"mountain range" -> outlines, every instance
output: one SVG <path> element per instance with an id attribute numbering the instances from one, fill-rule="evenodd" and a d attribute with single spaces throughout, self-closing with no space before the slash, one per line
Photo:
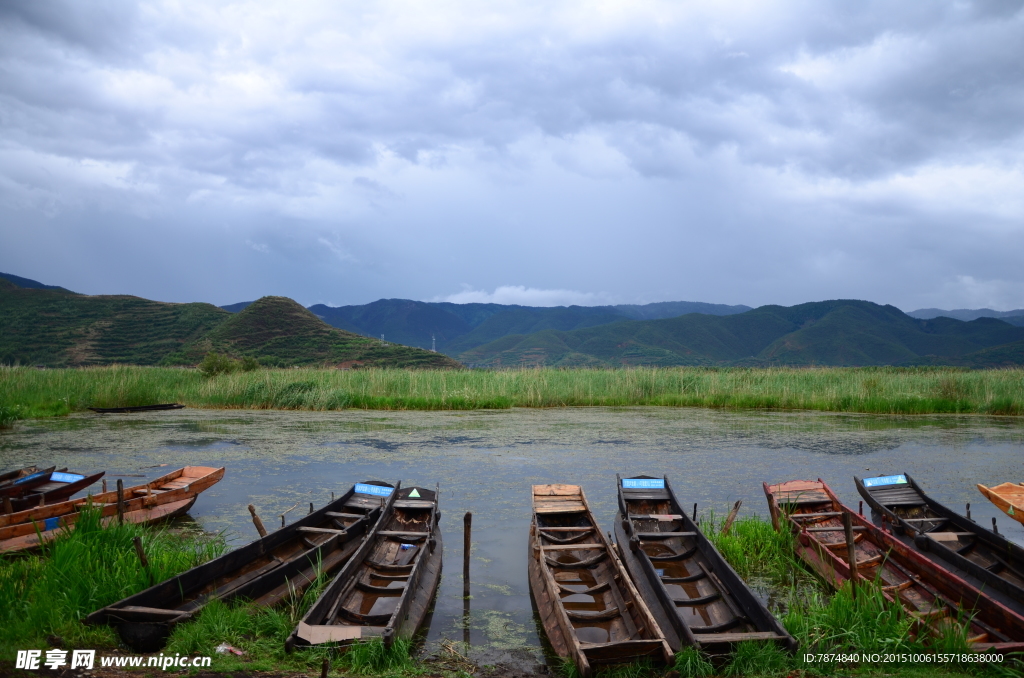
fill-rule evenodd
<path id="1" fill-rule="evenodd" d="M 342 366 L 456 367 L 456 360 L 473 367 L 581 367 L 662 366 L 957 365 L 974 368 L 1024 365 L 1024 325 L 1024 311 L 1012 311 L 997 319 L 983 314 L 993 311 L 923 309 L 907 314 L 894 307 L 856 300 L 832 300 L 787 307 L 771 305 L 757 308 L 688 302 L 590 307 L 538 307 L 383 299 L 369 304 L 338 307 L 315 305 L 308 309 L 285 297 L 270 297 L 220 308 L 204 303 L 170 304 L 126 296 L 85 296 L 16 276 L 0 274 L 0 363 L 82 365 L 127 362 L 142 364 L 196 364 L 208 350 L 258 358 L 267 365 L 332 364 Z"/>

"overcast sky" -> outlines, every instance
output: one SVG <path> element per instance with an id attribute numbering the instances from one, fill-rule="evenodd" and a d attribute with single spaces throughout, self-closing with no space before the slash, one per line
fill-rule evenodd
<path id="1" fill-rule="evenodd" d="M 555 305 L 687 300 L 752 305 L 857 297 L 904 308 L 1024 307 L 1024 15 L 1021 2 L 763 2 L 558 2 L 174 1 L 140 2 L 0 2 L 0 270 L 91 294 L 127 293 L 165 301 L 237 302 L 277 293 L 307 304 L 357 304 L 385 297 Z"/>

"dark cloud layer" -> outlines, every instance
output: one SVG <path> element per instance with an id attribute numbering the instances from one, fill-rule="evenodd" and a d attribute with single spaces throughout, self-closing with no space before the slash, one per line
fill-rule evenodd
<path id="1" fill-rule="evenodd" d="M 358 303 L 386 296 L 597 303 L 689 299 L 734 303 L 792 303 L 830 297 L 857 297 L 909 307 L 1024 306 L 1024 165 L 1024 10 L 1021 2 L 859 3 L 810 2 L 450 3 L 4 3 L 0 13 L 0 269 L 86 292 L 129 292 L 160 299 L 229 302 L 275 292 L 307 302 Z"/>

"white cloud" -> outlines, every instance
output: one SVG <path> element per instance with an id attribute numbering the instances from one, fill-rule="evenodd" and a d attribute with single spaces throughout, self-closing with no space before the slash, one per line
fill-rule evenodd
<path id="1" fill-rule="evenodd" d="M 461 292 L 433 299 L 432 301 L 444 301 L 454 303 L 491 303 L 546 307 L 575 305 L 584 306 L 603 305 L 613 303 L 605 293 L 591 293 L 562 289 L 544 289 L 530 288 L 520 285 L 506 285 L 497 287 L 493 292 L 474 289 L 467 285 Z"/>

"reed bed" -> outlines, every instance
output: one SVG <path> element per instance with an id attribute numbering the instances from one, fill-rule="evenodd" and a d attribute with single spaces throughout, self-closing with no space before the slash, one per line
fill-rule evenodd
<path id="1" fill-rule="evenodd" d="M 192 369 L 115 366 L 94 368 L 41 370 L 19 367 L 0 367 L 0 426 L 19 418 L 62 415 L 89 407 L 114 407 L 176 401 L 197 408 L 252 409 L 340 410 L 350 408 L 384 410 L 452 410 L 594 406 L 648 406 L 779 409 L 894 414 L 969 413 L 995 415 L 1024 415 L 1024 369 L 969 371 L 951 368 L 639 368 L 615 370 L 532 369 L 499 371 L 465 370 L 391 370 L 281 369 L 240 372 L 207 377 Z"/>

